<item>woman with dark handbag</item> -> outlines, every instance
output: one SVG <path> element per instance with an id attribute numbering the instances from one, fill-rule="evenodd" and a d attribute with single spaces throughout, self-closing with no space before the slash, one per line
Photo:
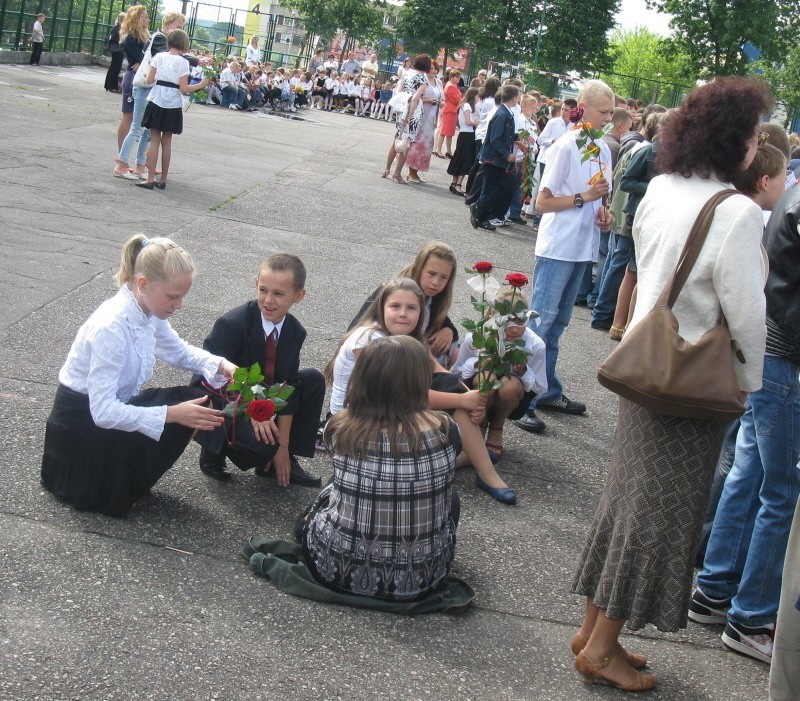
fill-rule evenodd
<path id="1" fill-rule="evenodd" d="M 721 420 L 689 418 L 679 412 L 666 412 L 645 401 L 635 402 L 621 396 L 610 470 L 573 585 L 573 592 L 587 597 L 583 624 L 571 642 L 576 667 L 588 682 L 602 681 L 627 691 L 641 691 L 655 686 L 655 676 L 637 671 L 647 664 L 646 657 L 626 651 L 618 640 L 624 624 L 634 631 L 652 622 L 660 631 L 675 631 L 687 625 L 694 558 L 714 470 L 726 424 Z M 691 229 L 700 230 L 698 214 L 755 157 L 760 119 L 770 102 L 765 86 L 756 78 L 720 78 L 693 91 L 671 120 L 663 126 L 657 165 L 662 174 L 653 179 L 636 213 L 633 228 L 638 267 L 637 301 L 628 331 L 617 350 L 637 341 L 636 326 L 651 314 L 674 275 Z M 761 247 L 764 220 L 759 207 L 744 195 L 733 194 L 717 204 L 697 258 L 683 283 L 671 309 L 685 346 L 696 345 L 724 319 L 738 353 L 729 360 L 740 395 L 759 389 L 766 340 L 764 287 L 766 270 Z"/>
<path id="2" fill-rule="evenodd" d="M 111 54 L 111 62 L 105 80 L 105 91 L 117 93 L 121 91 L 119 84 L 119 76 L 124 56 L 123 46 L 120 40 L 120 32 L 122 23 L 126 16 L 126 12 L 121 12 L 117 17 L 116 23 L 109 36 L 106 43 L 106 50 Z"/>

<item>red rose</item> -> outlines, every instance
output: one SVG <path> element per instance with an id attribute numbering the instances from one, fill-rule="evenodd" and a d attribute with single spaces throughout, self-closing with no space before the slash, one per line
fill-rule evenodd
<path id="1" fill-rule="evenodd" d="M 508 274 L 505 279 L 508 284 L 516 288 L 520 288 L 528 284 L 529 280 L 527 276 L 521 273 L 514 272 Z"/>
<path id="2" fill-rule="evenodd" d="M 268 421 L 275 415 L 275 404 L 271 401 L 266 399 L 262 400 L 258 399 L 259 400 L 254 400 L 249 403 L 246 410 L 248 415 L 252 420 L 260 422 Z"/>
<path id="3" fill-rule="evenodd" d="M 486 274 L 490 273 L 493 269 L 493 263 L 486 261 L 477 261 L 473 267 L 476 272 L 482 274 Z"/>
<path id="4" fill-rule="evenodd" d="M 577 106 L 570 111 L 569 116 L 570 122 L 577 123 L 581 120 L 584 114 L 584 108 L 581 106 Z"/>

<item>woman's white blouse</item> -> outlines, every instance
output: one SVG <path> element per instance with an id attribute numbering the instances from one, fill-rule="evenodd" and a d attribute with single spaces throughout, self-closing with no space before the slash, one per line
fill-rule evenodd
<path id="1" fill-rule="evenodd" d="M 139 407 L 126 404 L 152 376 L 156 358 L 178 368 L 201 374 L 210 382 L 214 382 L 222 358 L 190 345 L 181 339 L 168 322 L 145 314 L 126 285 L 115 296 L 101 304 L 80 329 L 59 375 L 59 382 L 77 392 L 88 395 L 92 418 L 98 427 L 134 432 L 138 431 L 155 440 L 159 440 L 166 421 L 167 407 Z"/>

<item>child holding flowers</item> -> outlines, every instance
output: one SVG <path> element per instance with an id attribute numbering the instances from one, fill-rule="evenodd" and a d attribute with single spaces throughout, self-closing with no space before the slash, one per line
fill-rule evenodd
<path id="1" fill-rule="evenodd" d="M 278 253 L 265 260 L 259 268 L 255 284 L 256 298 L 231 310 L 216 321 L 204 344 L 204 349 L 229 357 L 241 367 L 251 367 L 255 362 L 262 366 L 266 386 L 285 382 L 295 388 L 286 406 L 279 414 L 275 422 L 251 415 L 251 421 L 235 421 L 236 432 L 235 441 L 221 428 L 195 438 L 201 446 L 200 469 L 206 475 L 221 482 L 232 479 L 226 468 L 226 456 L 242 471 L 255 468 L 257 474 L 274 474 L 279 485 L 320 486 L 320 477 L 306 470 L 300 464 L 296 456 L 314 458 L 315 440 L 326 386 L 321 374 L 317 369 L 300 369 L 300 353 L 307 331 L 289 311 L 305 297 L 306 268 L 297 256 L 287 253 Z"/>
<path id="2" fill-rule="evenodd" d="M 546 392 L 545 345 L 526 325 L 529 319 L 537 314 L 528 310 L 523 297 L 523 288 L 528 282 L 528 277 L 520 273 L 511 273 L 506 276 L 504 284 L 495 295 L 496 280 L 488 277 L 494 267 L 489 261 L 479 261 L 473 268 L 482 278 L 477 284 L 481 292 L 481 300 L 474 303 L 483 318 L 477 323 L 465 322 L 465 326 L 474 329 L 464 338 L 453 372 L 461 376 L 467 386 L 482 390 L 487 398 L 487 449 L 500 457 L 504 456 L 503 437 L 504 422 L 508 419 L 515 420 L 521 418 L 536 395 Z"/>
<path id="3" fill-rule="evenodd" d="M 396 278 L 381 288 L 351 331 L 341 340 L 336 352 L 325 370 L 326 379 L 332 387 L 330 406 L 333 416 L 344 409 L 351 373 L 361 350 L 374 339 L 390 335 L 409 335 L 424 342 L 424 317 L 422 311 L 426 299 L 419 286 L 411 278 Z M 428 398 L 431 409 L 450 411 L 461 432 L 464 453 L 458 457 L 461 465 L 471 464 L 476 469 L 476 484 L 502 503 L 515 504 L 518 496 L 498 475 L 485 445 L 479 427 L 485 416 L 486 397 L 476 390 L 470 390 L 429 355 L 431 377 Z"/>
<path id="4" fill-rule="evenodd" d="M 144 128 L 150 129 L 151 137 L 151 144 L 148 151 L 147 162 L 148 175 L 146 181 L 135 183 L 139 187 L 151 190 L 156 187 L 162 190 L 166 188 L 171 157 L 171 143 L 173 134 L 181 134 L 183 126 L 183 95 L 193 93 L 206 87 L 209 82 L 205 78 L 196 84 L 189 86 L 188 81 L 190 64 L 182 55 L 189 49 L 189 39 L 186 33 L 178 29 L 173 29 L 167 33 L 168 52 L 156 54 L 151 61 L 151 66 L 147 81 L 149 85 L 155 84 L 147 98 L 147 104 L 142 122 Z M 161 149 L 161 173 L 159 182 L 155 183 L 157 160 Z"/>
<path id="5" fill-rule="evenodd" d="M 611 156 L 607 144 L 601 139 L 603 127 L 611 121 L 615 103 L 613 91 L 601 80 L 588 80 L 583 86 L 578 97 L 578 105 L 569 118 L 578 124 L 548 148 L 547 167 L 543 174 L 536 202 L 536 210 L 543 215 L 536 243 L 531 307 L 539 312 L 540 318 L 530 327 L 544 342 L 546 347 L 547 391 L 532 402 L 529 411 L 515 424 L 524 430 L 538 433 L 544 431 L 544 423 L 535 413 L 537 407 L 574 415 L 585 413 L 585 404 L 566 398 L 556 369 L 560 337 L 570 321 L 574 302 L 586 268 L 598 257 L 600 229 L 609 230 L 613 221 L 605 201 L 610 191 L 609 181 Z"/>
<path id="6" fill-rule="evenodd" d="M 221 412 L 206 405 L 208 397 L 192 386 L 140 389 L 152 376 L 156 357 L 174 367 L 196 372 L 215 385 L 225 384 L 237 367 L 228 360 L 185 343 L 172 328 L 168 319 L 181 305 L 193 282 L 194 264 L 188 253 L 167 238 L 148 239 L 139 233 L 128 240 L 122 250 L 120 268 L 115 277 L 121 289 L 114 297 L 104 302 L 81 327 L 59 374 L 59 385 L 46 428 L 41 473 L 43 487 L 79 510 L 124 517 L 136 501 L 145 496 L 165 472 L 176 462 L 196 431 L 210 432 L 223 423 Z"/>

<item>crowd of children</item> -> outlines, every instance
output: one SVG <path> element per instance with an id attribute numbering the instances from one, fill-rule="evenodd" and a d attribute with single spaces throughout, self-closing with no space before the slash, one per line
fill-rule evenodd
<path id="1" fill-rule="evenodd" d="M 395 112 L 388 104 L 394 92 L 397 82 L 396 76 L 386 81 L 356 73 L 340 72 L 333 68 L 320 66 L 313 72 L 299 68 L 279 67 L 274 70 L 271 64 L 246 63 L 232 56 L 219 62 L 213 75 L 208 77 L 209 84 L 204 104 L 217 105 L 235 110 L 254 111 L 263 108 L 279 111 L 297 112 L 299 108 L 313 108 L 391 121 Z M 202 81 L 204 74 L 203 67 L 197 66 L 191 73 L 191 83 Z"/>

